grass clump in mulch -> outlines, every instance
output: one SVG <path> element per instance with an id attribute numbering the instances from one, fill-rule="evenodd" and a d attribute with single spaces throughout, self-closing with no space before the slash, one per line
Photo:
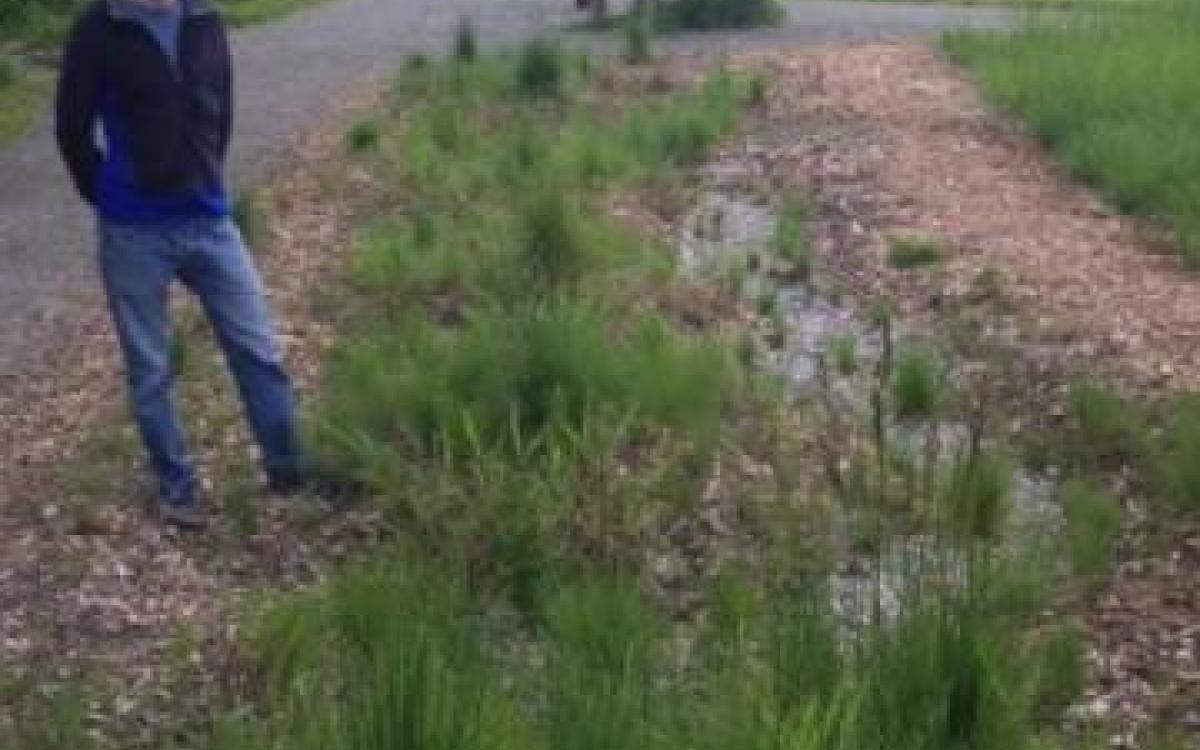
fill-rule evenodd
<path id="1" fill-rule="evenodd" d="M 651 5 L 656 28 L 666 31 L 733 29 L 742 29 L 774 25 L 780 22 L 785 16 L 785 12 L 777 0 L 663 0 Z"/>
<path id="2" fill-rule="evenodd" d="M 946 259 L 949 254 L 944 243 L 936 237 L 925 235 L 916 235 L 891 238 L 888 256 L 888 263 L 894 268 L 902 270 L 921 268 L 937 264 Z"/>
<path id="3" fill-rule="evenodd" d="M 776 255 L 788 265 L 789 272 L 799 278 L 807 278 L 811 275 L 813 262 L 808 225 L 812 212 L 809 200 L 803 193 L 795 192 L 788 196 L 780 213 L 772 240 L 772 248 Z M 756 90 L 752 90 L 751 97 L 757 96 Z"/>
<path id="4" fill-rule="evenodd" d="M 891 383 L 891 394 L 896 412 L 901 418 L 910 419 L 928 418 L 934 415 L 943 397 L 943 391 L 945 387 L 936 357 L 927 349 L 919 347 L 911 347 L 901 352 L 895 362 Z"/>
<path id="5" fill-rule="evenodd" d="M 1066 530 L 1070 559 L 1077 575 L 1087 581 L 1099 582 L 1103 580 L 1114 560 L 1121 521 L 1121 508 L 1117 499 L 1101 488 L 1087 481 L 1077 480 L 1068 484 L 1063 491 L 1062 502 L 1067 525 Z"/>

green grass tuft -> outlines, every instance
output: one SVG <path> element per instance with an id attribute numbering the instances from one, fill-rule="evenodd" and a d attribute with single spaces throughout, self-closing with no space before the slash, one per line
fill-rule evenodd
<path id="1" fill-rule="evenodd" d="M 522 94 L 533 97 L 554 97 L 561 94 L 566 76 L 566 62 L 562 51 L 557 42 L 544 37 L 539 37 L 528 42 L 522 48 L 517 69 L 517 88 Z"/>
<path id="2" fill-rule="evenodd" d="M 905 270 L 930 266 L 941 262 L 947 258 L 948 254 L 942 241 L 932 236 L 909 236 L 893 238 L 890 242 L 888 258 L 889 264 L 894 268 Z"/>
<path id="3" fill-rule="evenodd" d="M 1172 405 L 1168 425 L 1156 448 L 1151 462 L 1160 491 L 1166 499 L 1179 509 L 1191 512 L 1200 511 L 1200 400 L 1195 397 L 1178 398 Z"/>
<path id="4" fill-rule="evenodd" d="M 654 5 L 656 26 L 667 31 L 693 30 L 738 29 L 775 25 L 784 18 L 785 12 L 776 0 L 662 0 Z"/>
<path id="5" fill-rule="evenodd" d="M 1062 489 L 1062 503 L 1066 520 L 1066 538 L 1070 560 L 1077 576 L 1089 584 L 1095 584 L 1107 573 L 1114 559 L 1121 520 L 1121 509 L 1117 500 L 1099 487 L 1084 481 L 1078 480 L 1069 483 Z"/>
<path id="6" fill-rule="evenodd" d="M 353 153 L 362 153 L 377 148 L 381 139 L 380 124 L 374 120 L 366 119 L 355 123 L 348 132 L 346 138 L 346 147 Z"/>
<path id="7" fill-rule="evenodd" d="M 809 200 L 803 193 L 793 192 L 785 202 L 777 222 L 772 244 L 774 252 L 789 265 L 791 273 L 801 278 L 809 278 L 812 270 L 812 256 L 810 240 L 807 227 L 812 214 Z"/>
<path id="8" fill-rule="evenodd" d="M 461 62 L 472 62 L 478 58 L 478 42 L 474 26 L 470 18 L 464 17 L 460 21 L 456 31 L 454 50 L 454 57 Z"/>
<path id="9" fill-rule="evenodd" d="M 943 383 L 937 360 L 931 352 L 920 348 L 910 348 L 902 351 L 897 358 L 892 375 L 891 390 L 893 406 L 898 416 L 905 419 L 928 418 L 934 415 L 942 399 Z"/>
<path id="10" fill-rule="evenodd" d="M 1068 394 L 1070 425 L 1069 437 L 1073 455 L 1094 467 L 1115 459 L 1125 459 L 1131 457 L 1137 449 L 1144 430 L 1141 417 L 1122 397 L 1099 382 L 1087 379 L 1082 379 L 1072 383 Z"/>
<path id="11" fill-rule="evenodd" d="M 966 457 L 955 468 L 949 490 L 949 503 L 952 520 L 959 534 L 965 539 L 982 540 L 993 540 L 997 538 L 1010 510 L 1014 466 L 1005 458 L 992 452 L 983 452 Z"/>
<path id="12" fill-rule="evenodd" d="M 826 354 L 832 361 L 834 371 L 842 377 L 851 377 L 857 372 L 858 368 L 857 342 L 854 336 L 849 334 L 844 334 L 831 338 L 826 347 Z"/>

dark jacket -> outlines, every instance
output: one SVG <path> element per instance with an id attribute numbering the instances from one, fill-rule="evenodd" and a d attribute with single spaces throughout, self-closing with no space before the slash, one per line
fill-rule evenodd
<path id="1" fill-rule="evenodd" d="M 180 0 L 183 17 L 180 24 L 177 67 L 151 33 L 139 23 L 116 15 L 105 0 L 95 0 L 79 17 L 67 43 L 58 90 L 56 132 L 60 150 L 80 194 L 108 218 L 126 221 L 147 221 L 186 216 L 223 214 L 229 212 L 223 182 L 223 165 L 230 138 L 232 107 L 232 75 L 227 34 L 219 15 L 201 0 Z M 104 149 L 97 146 L 95 131 L 97 119 L 103 121 Z"/>

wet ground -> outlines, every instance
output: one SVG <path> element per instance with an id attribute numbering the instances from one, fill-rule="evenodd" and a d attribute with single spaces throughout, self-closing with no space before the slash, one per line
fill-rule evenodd
<path id="1" fill-rule="evenodd" d="M 823 436 L 826 441 L 858 434 L 862 440 L 871 433 L 877 375 L 885 351 L 916 341 L 932 350 L 940 344 L 926 331 L 883 328 L 863 314 L 871 301 L 838 299 L 822 288 L 828 279 L 794 277 L 772 250 L 783 210 L 779 197 L 754 187 L 762 178 L 752 161 L 733 159 L 709 164 L 700 175 L 696 195 L 677 225 L 676 242 L 683 271 L 741 296 L 747 305 L 759 308 L 755 329 L 759 357 L 784 380 L 798 408 L 820 403 L 843 428 Z M 835 608 L 851 631 L 865 624 L 877 606 L 884 619 L 894 619 L 904 605 L 907 593 L 927 577 L 965 580 L 946 540 L 922 531 L 897 536 L 875 556 L 858 553 L 854 511 L 845 507 L 838 522 L 836 571 L 828 581 Z M 996 549 L 1022 557 L 1060 533 L 1065 520 L 1057 500 L 1061 477 L 1053 468 L 1028 469 L 1015 464 L 1008 479 L 1005 520 Z M 888 452 L 922 467 L 918 471 L 949 472 L 969 456 L 974 432 L 961 415 L 947 410 L 916 421 L 884 416 Z M 851 354 L 850 366 L 840 370 L 832 350 L 839 345 Z M 984 436 L 984 451 L 1004 451 L 990 436 Z M 948 382 L 960 380 L 952 362 L 946 364 Z"/>

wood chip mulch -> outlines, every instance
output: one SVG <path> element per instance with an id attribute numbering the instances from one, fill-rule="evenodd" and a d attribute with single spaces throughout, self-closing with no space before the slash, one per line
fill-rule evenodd
<path id="1" fill-rule="evenodd" d="M 1018 388 L 1053 391 L 1033 400 L 1048 412 L 1038 418 L 1061 417 L 1062 385 L 1072 373 L 1105 373 L 1132 393 L 1153 397 L 1200 387 L 1200 275 L 1183 270 L 1175 255 L 1163 254 L 1161 233 L 1145 222 L 1118 214 L 1092 191 L 1076 183 L 1019 125 L 989 109 L 962 71 L 930 47 L 917 43 L 873 43 L 748 52 L 737 64 L 774 72 L 771 95 L 741 143 L 732 145 L 724 158 L 752 159 L 781 186 L 805 186 L 818 208 L 813 238 L 821 265 L 861 296 L 882 293 L 899 304 L 904 319 L 945 326 L 947 301 L 970 295 L 982 278 L 1001 279 L 1011 321 L 992 318 L 981 337 L 1000 327 L 1023 361 Z M 1093 631 L 1094 683 L 1081 713 L 1111 725 L 1113 747 L 1136 746 L 1149 723 L 1162 722 L 1200 737 L 1200 527 L 1175 521 L 1151 548 L 1125 540 L 1129 555 L 1088 617 Z M 922 274 L 893 270 L 886 260 L 891 237 L 916 234 L 936 236 L 955 252 L 946 264 Z"/>

